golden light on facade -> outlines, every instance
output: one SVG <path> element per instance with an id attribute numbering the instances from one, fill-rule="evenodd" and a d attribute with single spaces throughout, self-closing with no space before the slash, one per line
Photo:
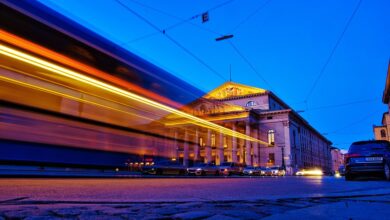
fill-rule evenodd
<path id="1" fill-rule="evenodd" d="M 80 73 L 60 66 L 49 62 L 39 58 L 20 51 L 14 49 L 5 45 L 0 44 L 0 54 L 19 60 L 37 67 L 39 67 L 61 76 L 64 76 L 71 80 L 84 83 L 89 86 L 100 89 L 107 92 L 138 102 L 150 107 L 156 108 L 165 112 L 168 114 L 170 113 L 183 118 L 183 119 L 191 121 L 193 124 L 216 131 L 216 132 L 220 132 L 226 135 L 232 136 L 254 142 L 262 143 L 265 144 L 265 142 L 238 132 L 232 130 L 208 121 L 170 107 L 152 100 L 133 93 L 88 76 L 84 75 Z"/>

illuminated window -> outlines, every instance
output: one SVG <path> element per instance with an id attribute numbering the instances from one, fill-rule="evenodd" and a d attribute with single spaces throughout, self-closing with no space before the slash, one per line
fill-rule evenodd
<path id="1" fill-rule="evenodd" d="M 381 137 L 384 138 L 386 137 L 386 132 L 383 128 L 380 132 L 381 133 Z"/>
<path id="2" fill-rule="evenodd" d="M 257 105 L 255 101 L 250 101 L 248 102 L 247 102 L 245 106 L 248 107 L 254 106 Z"/>
<path id="3" fill-rule="evenodd" d="M 215 134 L 212 134 L 211 137 L 211 145 L 212 147 L 216 146 L 216 143 Z"/>
<path id="4" fill-rule="evenodd" d="M 268 133 L 268 142 L 270 145 L 274 145 L 275 140 L 274 139 L 275 134 L 274 130 L 269 130 Z"/>

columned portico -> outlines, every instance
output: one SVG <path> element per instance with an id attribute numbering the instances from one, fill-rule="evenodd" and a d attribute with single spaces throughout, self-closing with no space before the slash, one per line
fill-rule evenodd
<path id="1" fill-rule="evenodd" d="M 292 170 L 291 165 L 293 160 L 296 168 L 318 166 L 326 168 L 325 163 L 326 159 L 307 150 L 304 146 L 313 146 L 317 152 L 325 152 L 330 142 L 315 130 L 286 104 L 271 92 L 266 90 L 238 84 L 231 82 L 227 82 L 199 99 L 185 106 L 184 111 L 208 122 L 230 129 L 230 131 L 204 123 L 192 123 L 180 116 L 170 115 L 160 122 L 165 124 L 164 128 L 169 127 L 167 144 L 169 144 L 169 156 L 182 162 L 186 166 L 191 164 L 190 160 L 207 163 L 214 162 L 218 165 L 225 161 L 245 164 L 249 166 L 280 166 L 285 165 L 289 174 Z M 303 140 L 303 143 L 296 144 L 296 140 Z M 308 136 L 315 137 L 315 140 L 307 139 Z"/>

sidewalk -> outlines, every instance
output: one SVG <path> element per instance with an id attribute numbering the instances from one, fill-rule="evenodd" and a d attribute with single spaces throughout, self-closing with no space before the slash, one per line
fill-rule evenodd
<path id="1" fill-rule="evenodd" d="M 105 219 L 209 219 L 213 220 L 234 219 L 337 219 L 387 219 L 390 215 L 390 192 L 386 191 L 377 191 L 378 195 L 373 195 L 373 192 L 361 192 L 361 195 L 344 195 L 328 197 L 309 197 L 274 199 L 269 199 L 249 201 L 208 201 L 186 202 L 111 202 L 107 201 L 97 202 L 92 202 L 84 201 L 80 202 L 54 201 L 36 201 L 21 197 L 6 201 L 0 202 L 0 219 Z"/>

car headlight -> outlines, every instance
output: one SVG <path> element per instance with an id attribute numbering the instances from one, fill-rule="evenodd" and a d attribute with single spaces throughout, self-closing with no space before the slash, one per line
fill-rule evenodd
<path id="1" fill-rule="evenodd" d="M 253 173 L 253 171 L 249 171 L 249 173 Z"/>
<path id="2" fill-rule="evenodd" d="M 201 168 L 197 168 L 196 171 L 201 171 L 202 169 Z"/>

